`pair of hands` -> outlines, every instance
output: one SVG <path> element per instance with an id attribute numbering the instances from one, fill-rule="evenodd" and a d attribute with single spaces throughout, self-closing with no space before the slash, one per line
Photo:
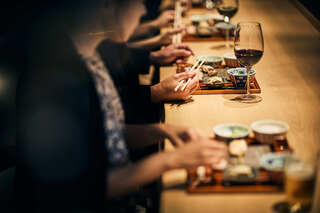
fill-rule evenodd
<path id="1" fill-rule="evenodd" d="M 157 103 L 165 101 L 183 100 L 185 101 L 191 98 L 191 94 L 198 88 L 199 84 L 199 79 L 197 73 L 194 71 L 185 71 L 187 72 L 179 73 L 175 74 L 167 78 L 159 83 L 152 86 L 151 87 L 151 100 L 153 103 Z M 176 91 L 174 90 L 175 88 L 181 80 L 185 80 L 184 81 L 185 84 L 186 82 L 190 77 L 192 79 L 187 86 L 183 91 L 181 90 L 182 86 Z"/>
<path id="2" fill-rule="evenodd" d="M 151 87 L 151 99 L 153 103 L 157 103 L 165 101 L 182 100 L 188 100 L 191 96 L 192 92 L 198 88 L 199 84 L 199 79 L 196 72 L 185 71 L 185 72 L 176 74 L 169 77 L 157 84 Z M 175 44 L 164 48 L 158 51 L 152 52 L 150 54 L 150 58 L 151 62 L 157 64 L 166 65 L 174 63 L 186 63 L 190 56 L 194 55 L 193 51 L 188 45 L 182 44 Z M 190 77 L 192 79 L 189 83 L 187 87 L 186 87 L 183 92 L 180 88 L 178 91 L 174 91 L 175 88 L 181 80 L 187 81 Z"/>
<path id="3" fill-rule="evenodd" d="M 203 165 L 208 165 L 216 167 L 226 158 L 228 152 L 227 147 L 225 143 L 214 140 L 206 136 L 200 131 L 198 129 L 187 127 L 168 125 L 159 126 L 163 136 L 169 139 L 177 148 L 172 152 L 168 152 L 171 164 L 170 168 L 190 168 Z"/>

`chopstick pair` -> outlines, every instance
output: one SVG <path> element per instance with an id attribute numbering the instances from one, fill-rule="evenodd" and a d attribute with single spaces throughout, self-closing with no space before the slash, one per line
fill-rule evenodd
<path id="1" fill-rule="evenodd" d="M 175 16 L 174 25 L 174 29 L 177 29 L 181 24 L 181 18 L 182 8 L 181 3 L 180 1 L 176 1 L 175 6 Z M 180 44 L 182 40 L 182 36 L 181 33 L 176 33 L 178 34 L 173 35 L 172 39 L 172 43 L 175 44 Z"/>
<path id="2" fill-rule="evenodd" d="M 202 57 L 201 57 L 199 58 L 198 58 L 196 62 L 192 67 L 190 71 L 192 71 L 197 67 L 196 71 L 194 72 L 198 72 L 205 61 L 206 60 Z M 186 83 L 182 86 L 181 91 L 185 91 L 184 90 L 190 82 L 193 79 L 189 78 Z M 174 91 L 177 92 L 180 87 L 184 82 L 184 80 L 181 80 L 175 88 Z"/>

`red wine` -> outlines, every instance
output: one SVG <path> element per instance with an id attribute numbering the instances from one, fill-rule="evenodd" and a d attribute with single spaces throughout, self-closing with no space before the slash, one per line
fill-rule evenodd
<path id="1" fill-rule="evenodd" d="M 221 6 L 223 7 L 219 7 L 217 8 L 219 13 L 224 16 L 228 16 L 230 18 L 234 16 L 238 9 L 237 7 L 231 6 Z"/>
<path id="2" fill-rule="evenodd" d="M 235 50 L 235 55 L 237 58 L 240 64 L 244 66 L 251 66 L 257 63 L 261 58 L 263 54 L 263 51 L 259 50 L 249 49 L 238 49 L 240 50 Z"/>

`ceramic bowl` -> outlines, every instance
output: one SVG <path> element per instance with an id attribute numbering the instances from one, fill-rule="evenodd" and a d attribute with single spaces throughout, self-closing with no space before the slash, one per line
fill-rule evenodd
<path id="1" fill-rule="evenodd" d="M 237 67 L 241 67 L 241 66 L 238 61 L 234 53 L 227 53 L 223 55 L 223 58 L 226 66 L 229 67 L 233 68 Z"/>
<path id="2" fill-rule="evenodd" d="M 221 34 L 221 35 L 225 36 L 226 32 L 226 30 L 229 30 L 229 35 L 232 36 L 233 36 L 234 31 L 236 27 L 237 26 L 231 23 L 228 24 L 224 22 L 220 22 L 215 25 L 215 26 L 219 31 Z"/>
<path id="3" fill-rule="evenodd" d="M 246 68 L 242 68 L 238 67 L 240 68 L 232 68 L 228 70 L 227 69 L 227 73 L 232 82 L 235 87 L 243 88 L 246 87 L 247 75 L 247 73 Z M 255 75 L 256 71 L 253 69 L 251 69 L 250 74 L 250 81 L 253 81 L 253 79 Z"/>
<path id="4" fill-rule="evenodd" d="M 206 14 L 208 20 L 207 20 L 209 24 L 210 25 L 212 26 L 216 24 L 224 21 L 224 17 L 222 15 L 214 13 L 208 13 L 210 14 Z"/>
<path id="5" fill-rule="evenodd" d="M 285 165 L 286 160 L 291 156 L 289 153 L 269 153 L 262 155 L 259 162 L 260 166 L 268 172 L 270 177 L 272 181 L 278 184 L 280 184 L 283 182 Z"/>
<path id="6" fill-rule="evenodd" d="M 290 156 L 290 154 L 286 153 L 269 153 L 262 155 L 259 162 L 261 167 L 265 169 L 266 170 L 271 171 L 280 172 L 284 171 L 285 162 L 286 158 Z"/>
<path id="7" fill-rule="evenodd" d="M 192 24 L 196 26 L 200 24 L 200 22 L 206 21 L 204 22 L 208 21 L 208 17 L 205 15 L 192 15 L 191 17 L 190 15 L 190 20 Z"/>
<path id="8" fill-rule="evenodd" d="M 213 130 L 218 140 L 221 140 L 229 142 L 235 139 L 240 139 L 248 137 L 248 136 L 250 132 L 250 128 L 247 126 L 242 124 L 234 123 L 224 123 L 226 124 L 221 124 L 214 127 Z"/>
<path id="9" fill-rule="evenodd" d="M 269 120 L 260 120 L 262 121 L 258 121 L 251 124 L 251 128 L 253 131 L 255 138 L 260 142 L 264 144 L 271 144 L 275 141 L 278 140 L 282 140 L 287 137 L 286 136 L 287 133 L 289 129 L 289 127 L 287 123 L 281 121 Z"/>
<path id="10" fill-rule="evenodd" d="M 209 65 L 214 67 L 218 66 L 222 64 L 223 58 L 218 56 L 204 55 L 202 56 L 197 57 L 200 58 L 204 58 L 205 60 L 204 65 Z"/>

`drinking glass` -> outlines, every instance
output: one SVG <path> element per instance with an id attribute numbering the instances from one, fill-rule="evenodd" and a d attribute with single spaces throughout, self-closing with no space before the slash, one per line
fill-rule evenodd
<path id="1" fill-rule="evenodd" d="M 239 6 L 238 0 L 219 0 L 221 1 L 217 1 L 216 6 L 219 13 L 220 14 L 224 16 L 224 22 L 226 23 L 225 32 L 226 43 L 226 47 L 230 47 L 229 41 L 229 37 L 230 33 L 229 29 L 231 29 L 230 19 L 237 13 L 238 9 L 238 4 Z"/>
<path id="2" fill-rule="evenodd" d="M 264 50 L 264 43 L 262 31 L 260 23 L 256 22 L 241 22 L 237 24 L 234 41 L 234 49 L 235 55 L 239 63 L 246 68 L 247 75 L 246 86 L 246 94 L 239 96 L 233 99 L 245 103 L 256 103 L 262 101 L 262 97 L 250 94 L 250 71 L 253 65 L 255 65 L 261 58 L 263 54 Z"/>
<path id="3" fill-rule="evenodd" d="M 288 212 L 292 213 L 303 212 L 307 212 L 311 210 L 312 203 L 315 186 L 316 168 L 315 162 L 309 162 L 300 158 L 296 156 L 292 156 L 286 159 L 285 166 L 285 190 L 287 199 L 288 207 Z"/>

